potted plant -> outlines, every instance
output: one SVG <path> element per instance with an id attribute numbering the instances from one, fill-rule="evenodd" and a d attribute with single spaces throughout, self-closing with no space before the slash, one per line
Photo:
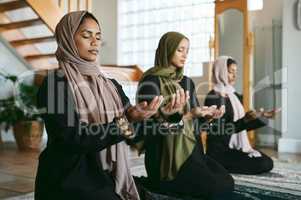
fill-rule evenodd
<path id="1" fill-rule="evenodd" d="M 4 81 L 9 81 L 13 84 L 15 93 L 7 98 L 0 100 L 0 124 L 4 124 L 6 131 L 12 127 L 16 142 L 19 150 L 39 150 L 41 145 L 42 140 L 43 128 L 44 126 L 40 117 L 39 112 L 36 106 L 36 95 L 38 90 L 38 86 L 23 83 L 19 83 L 17 76 L 5 75 L 0 73 L 0 76 L 6 80 Z"/>

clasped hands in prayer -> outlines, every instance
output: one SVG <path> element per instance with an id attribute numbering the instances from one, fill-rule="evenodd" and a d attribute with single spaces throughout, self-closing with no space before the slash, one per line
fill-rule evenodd
<path id="1" fill-rule="evenodd" d="M 142 121 L 151 117 L 155 115 L 160 115 L 161 112 L 164 116 L 169 116 L 179 112 L 180 113 L 182 112 L 184 107 L 189 100 L 190 96 L 189 95 L 189 91 L 185 91 L 182 89 L 176 91 L 176 93 L 172 94 L 169 101 L 166 105 L 162 106 L 161 105 L 164 99 L 163 96 L 157 96 L 152 99 L 152 101 L 148 103 L 144 101 L 134 106 L 131 106 L 127 111 L 127 116 L 129 121 L 133 122 Z M 218 110 L 217 106 L 214 105 L 209 107 L 206 106 L 202 107 L 195 107 L 189 112 L 184 113 L 184 119 L 204 117 L 208 120 L 219 118 L 225 113 L 225 107 L 221 106 Z"/>

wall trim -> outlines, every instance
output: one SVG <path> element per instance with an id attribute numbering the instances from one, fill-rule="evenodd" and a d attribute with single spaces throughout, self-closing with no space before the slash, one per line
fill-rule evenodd
<path id="1" fill-rule="evenodd" d="M 284 138 L 280 138 L 279 141 L 278 148 L 278 152 L 285 153 L 301 153 L 301 140 L 299 139 Z"/>

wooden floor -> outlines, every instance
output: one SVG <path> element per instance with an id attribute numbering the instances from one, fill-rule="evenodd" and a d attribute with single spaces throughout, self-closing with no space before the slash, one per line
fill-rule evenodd
<path id="1" fill-rule="evenodd" d="M 22 152 L 18 151 L 14 143 L 5 143 L 0 145 L 0 199 L 8 197 L 15 196 L 26 193 L 32 192 L 34 187 L 35 173 L 36 173 L 38 156 L 39 156 L 39 152 Z"/>
<path id="2" fill-rule="evenodd" d="M 39 152 L 22 152 L 18 151 L 14 143 L 5 143 L 0 145 L 0 199 L 3 199 L 9 197 L 21 195 L 27 193 L 32 192 L 34 188 L 34 184 L 35 176 L 37 168 Z M 301 162 L 301 155 L 291 154 L 278 154 L 275 150 L 271 149 L 260 149 L 272 157 L 287 161 L 294 161 Z M 138 165 L 142 164 L 141 160 L 137 159 L 135 164 Z"/>

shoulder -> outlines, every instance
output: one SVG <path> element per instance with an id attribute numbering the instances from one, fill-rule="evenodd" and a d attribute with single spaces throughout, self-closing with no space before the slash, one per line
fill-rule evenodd
<path id="1" fill-rule="evenodd" d="M 184 75 L 181 81 L 182 82 L 183 82 L 187 84 L 187 83 L 192 85 L 193 87 L 195 85 L 193 81 L 190 77 Z"/>
<path id="2" fill-rule="evenodd" d="M 67 80 L 64 74 L 61 70 L 57 69 L 53 70 L 51 70 L 47 71 L 47 74 L 43 80 L 42 83 L 39 88 L 39 91 L 43 90 L 47 90 L 47 88 L 52 86 L 57 85 L 58 82 L 67 82 Z"/>
<path id="3" fill-rule="evenodd" d="M 211 90 L 211 92 L 210 90 L 206 96 L 205 101 L 205 105 L 208 105 L 206 106 L 210 105 L 217 104 L 217 102 L 219 102 L 221 98 L 221 97 L 215 90 Z"/>
<path id="4" fill-rule="evenodd" d="M 186 76 L 183 76 L 182 80 L 180 82 L 181 87 L 185 90 L 189 90 L 191 92 L 189 93 L 194 93 L 195 89 L 195 85 L 192 79 Z"/>
<path id="5" fill-rule="evenodd" d="M 142 83 L 140 82 L 152 82 L 159 83 L 160 81 L 159 82 L 159 77 L 154 75 L 148 75 L 144 77 L 138 82 Z"/>
<path id="6" fill-rule="evenodd" d="M 43 80 L 42 84 L 40 85 L 43 86 L 48 85 L 48 83 L 52 83 L 64 81 L 67 81 L 66 77 L 65 76 L 65 75 L 62 70 L 58 69 L 54 69 L 56 70 L 51 70 L 47 71 L 47 74 Z"/>
<path id="7" fill-rule="evenodd" d="M 109 78 L 109 80 L 113 83 L 116 88 L 122 88 L 122 85 L 115 79 L 113 79 Z"/>
<path id="8" fill-rule="evenodd" d="M 144 89 L 148 89 L 148 90 L 152 88 L 160 88 L 160 80 L 158 76 L 152 75 L 148 75 L 144 77 L 139 81 L 139 82 L 138 86 L 139 90 Z"/>
<path id="9" fill-rule="evenodd" d="M 121 96 L 125 96 L 125 93 L 124 93 L 122 85 L 115 79 L 110 79 L 112 78 L 108 79 L 111 81 L 117 90 L 118 92 Z"/>
<path id="10" fill-rule="evenodd" d="M 42 83 L 39 87 L 37 95 L 37 99 L 38 107 L 45 104 L 46 103 L 50 100 L 49 97 L 53 98 L 53 101 L 57 100 L 57 96 L 65 97 L 67 94 L 68 83 L 66 78 L 64 74 L 61 70 L 57 69 L 55 70 L 49 70 Z"/>
<path id="11" fill-rule="evenodd" d="M 215 96 L 221 96 L 214 90 L 210 90 L 207 94 L 208 97 Z"/>

